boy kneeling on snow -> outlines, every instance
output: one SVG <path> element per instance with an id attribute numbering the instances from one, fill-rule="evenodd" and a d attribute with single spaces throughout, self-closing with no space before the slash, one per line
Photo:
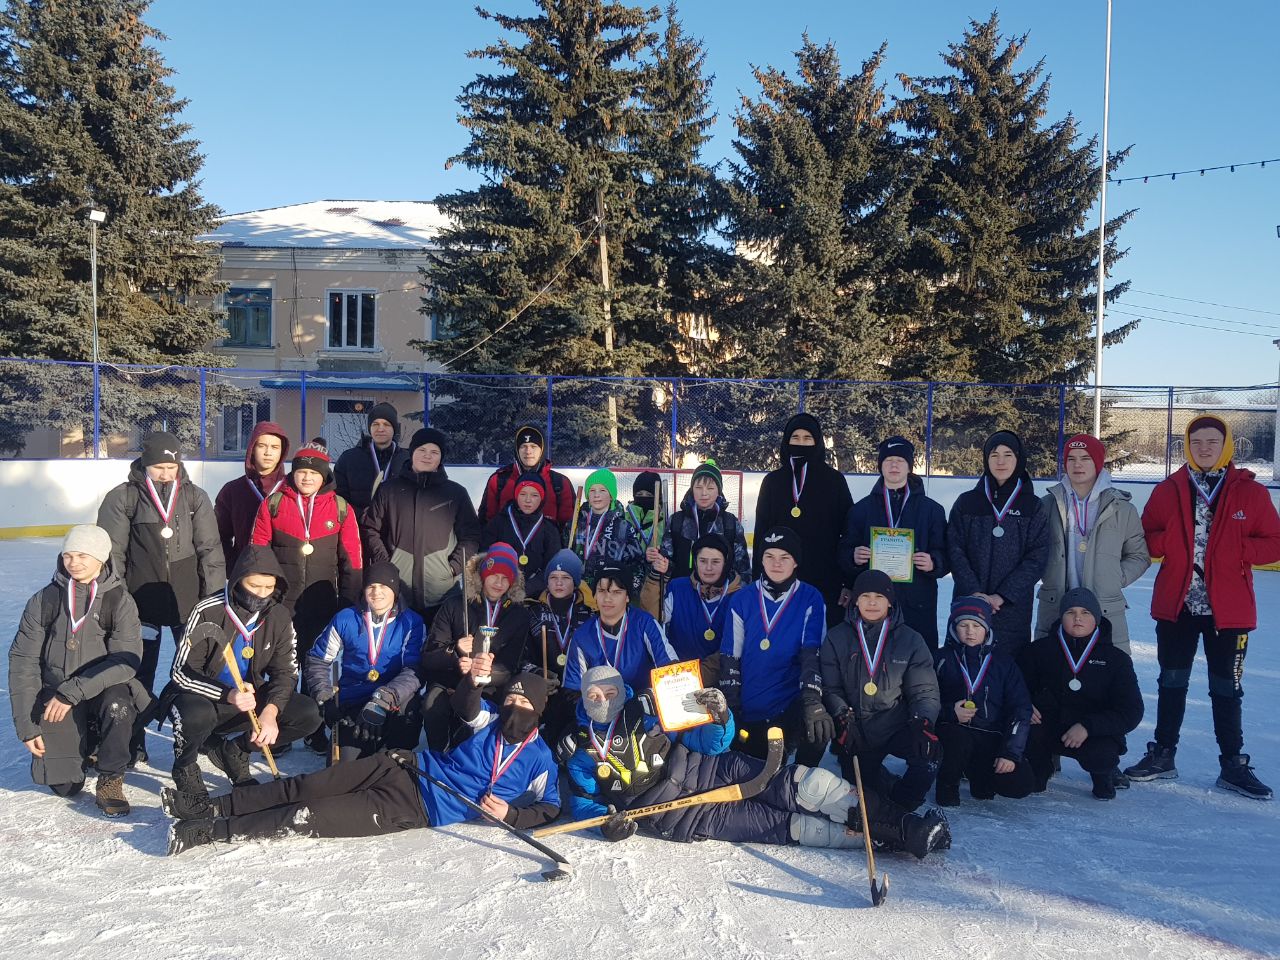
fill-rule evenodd
<path id="1" fill-rule="evenodd" d="M 844 848 L 862 846 L 862 838 L 849 828 L 862 829 L 856 794 L 848 782 L 823 769 L 796 764 L 783 766 L 757 795 L 734 802 L 689 805 L 657 816 L 628 820 L 626 811 L 749 780 L 761 772 L 765 761 L 730 750 L 736 727 L 721 690 L 699 689 L 692 697 L 710 713 L 714 721 L 678 734 L 666 734 L 612 666 L 587 669 L 582 680 L 583 697 L 579 707 L 580 730 L 563 740 L 558 751 L 566 764 L 573 792 L 569 805 L 575 818 L 582 819 L 613 814 L 600 830 L 609 841 L 625 840 L 641 828 L 648 834 L 682 842 L 707 839 Z M 876 794 L 868 794 L 868 815 L 873 841 L 892 849 L 905 849 L 921 858 L 949 837 L 944 819 L 934 811 L 924 816 L 904 815 Z"/>
<path id="2" fill-rule="evenodd" d="M 479 660 L 467 657 L 463 662 L 467 672 L 453 694 L 455 710 L 474 732 L 450 752 L 389 750 L 313 773 L 231 790 L 229 794 L 211 799 L 206 796 L 165 789 L 161 797 L 164 810 L 175 819 L 169 847 L 170 855 L 207 843 L 283 836 L 291 833 L 311 837 L 365 837 L 430 826 L 441 827 L 480 817 L 449 791 L 473 800 L 492 816 L 525 830 L 554 820 L 560 809 L 556 767 L 550 748 L 539 738 L 538 725 L 547 698 L 545 680 L 534 674 L 522 674 L 510 681 L 501 708 L 483 699 L 473 679 L 483 668 Z M 429 777 L 448 786 L 447 790 L 430 782 Z"/>
<path id="3" fill-rule="evenodd" d="M 1094 593 L 1082 587 L 1065 592 L 1060 605 L 1061 619 L 1050 628 L 1048 635 L 1034 641 L 1024 653 L 1021 666 L 1034 704 L 1026 753 L 1034 775 L 1036 792 L 1044 791 L 1052 772 L 1053 754 L 1072 757 L 1091 775 L 1094 796 L 1101 800 L 1115 799 L 1117 786 L 1127 787 L 1117 764 L 1127 748 L 1125 735 L 1138 726 L 1145 708 L 1130 656 L 1111 644 L 1111 628 Z"/>

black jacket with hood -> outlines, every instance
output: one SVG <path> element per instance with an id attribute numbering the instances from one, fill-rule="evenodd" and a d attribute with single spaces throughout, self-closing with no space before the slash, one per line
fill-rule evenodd
<path id="1" fill-rule="evenodd" d="M 840 535 L 853 500 L 844 476 L 825 461 L 825 441 L 820 424 L 811 414 L 800 413 L 790 418 L 784 429 L 781 445 L 781 466 L 763 477 L 756 506 L 753 551 L 753 577 L 762 575 L 761 559 L 764 551 L 764 534 L 775 525 L 786 525 L 798 534 L 803 545 L 803 555 L 799 561 L 797 578 L 812 585 L 822 593 L 826 605 L 828 625 L 840 621 L 845 611 L 837 604 L 843 581 L 837 559 Z M 799 502 L 801 516 L 792 517 L 793 501 L 792 481 L 806 466 L 805 481 Z M 813 434 L 817 445 L 811 447 L 791 445 L 789 439 L 795 429 L 806 429 Z"/>
<path id="2" fill-rule="evenodd" d="M 378 475 L 374 466 L 375 455 L 380 470 L 387 470 L 387 482 L 399 475 L 410 460 L 410 452 L 394 441 L 386 450 L 377 450 L 371 437 L 365 434 L 356 446 L 344 451 L 338 458 L 333 470 L 337 493 L 350 503 L 360 517 L 371 502 L 375 494 L 374 485 Z"/>

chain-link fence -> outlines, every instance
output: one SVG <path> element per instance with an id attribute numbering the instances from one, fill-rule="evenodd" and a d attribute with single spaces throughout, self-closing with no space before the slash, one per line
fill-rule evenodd
<path id="1" fill-rule="evenodd" d="M 398 411 L 403 439 L 425 423 L 446 434 L 448 463 L 497 465 L 511 459 L 516 428 L 530 422 L 545 432 L 553 460 L 562 465 L 656 466 L 686 469 L 711 456 L 726 470 L 767 470 L 777 465 L 784 425 L 797 412 L 811 413 L 822 423 L 832 462 L 848 473 L 875 473 L 877 442 L 896 433 L 915 443 L 919 473 L 970 477 L 980 472 L 982 442 L 998 428 L 1020 434 L 1035 477 L 1056 477 L 1059 451 L 1066 436 L 1092 429 L 1094 391 L 1084 386 L 886 382 L 503 376 L 366 371 L 275 371 L 226 368 L 146 367 L 0 359 L 0 454 L 11 458 L 38 459 L 133 456 L 147 433 L 160 428 L 175 433 L 192 457 L 240 460 L 255 422 L 273 419 L 299 443 L 321 437 L 335 455 L 360 441 L 373 404 L 389 403 Z M 1102 389 L 1103 431 L 1115 475 L 1128 480 L 1160 480 L 1183 462 L 1183 434 L 1196 412 L 1213 411 L 1232 427 L 1236 460 L 1270 483 L 1276 451 L 1277 389 L 1257 386 L 1234 388 L 1114 387 Z"/>

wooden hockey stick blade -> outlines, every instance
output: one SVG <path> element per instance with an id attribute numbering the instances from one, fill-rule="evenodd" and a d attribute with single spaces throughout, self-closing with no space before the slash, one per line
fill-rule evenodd
<path id="1" fill-rule="evenodd" d="M 741 783 L 732 784 L 658 804 L 636 808 L 624 811 L 626 819 L 632 820 L 656 815 L 700 804 L 733 802 L 753 797 L 762 791 L 782 766 L 785 750 L 782 730 L 772 726 L 767 732 L 768 750 L 764 765 L 754 777 Z M 542 837 L 579 831 L 602 825 L 610 819 L 611 814 L 544 827 L 533 832 L 532 837 Z"/>
<path id="2" fill-rule="evenodd" d="M 889 879 L 888 875 L 883 875 L 878 888 L 874 877 L 871 881 L 871 897 L 873 906 L 877 907 L 883 904 L 887 898 L 889 886 Z"/>

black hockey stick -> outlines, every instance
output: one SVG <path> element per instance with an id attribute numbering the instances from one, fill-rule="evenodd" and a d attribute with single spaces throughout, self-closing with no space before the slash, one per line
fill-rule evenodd
<path id="1" fill-rule="evenodd" d="M 530 834 L 511 825 L 491 814 L 482 807 L 447 784 L 418 769 L 416 764 L 410 762 L 400 755 L 393 752 L 394 759 L 405 769 L 413 773 L 436 788 L 441 789 L 481 816 L 485 820 L 507 831 L 555 862 L 557 866 L 540 874 L 544 880 L 558 880 L 572 877 L 572 864 L 564 857 L 533 838 Z"/>
<path id="2" fill-rule="evenodd" d="M 852 757 L 855 776 L 855 784 L 858 798 L 863 830 L 863 837 L 867 860 L 872 905 L 877 907 L 883 904 L 887 896 L 889 885 L 889 875 L 884 874 L 878 886 L 876 880 L 876 870 L 861 772 L 857 754 Z"/>
<path id="3" fill-rule="evenodd" d="M 657 804 L 622 811 L 626 819 L 630 820 L 657 815 L 679 809 L 700 804 L 733 802 L 750 798 L 760 793 L 781 767 L 785 749 L 782 731 L 772 726 L 768 731 L 768 751 L 764 764 L 759 772 L 748 780 Z M 606 815 L 545 827 L 534 832 L 533 836 L 538 837 L 578 831 L 601 825 L 610 819 L 612 815 Z"/>

